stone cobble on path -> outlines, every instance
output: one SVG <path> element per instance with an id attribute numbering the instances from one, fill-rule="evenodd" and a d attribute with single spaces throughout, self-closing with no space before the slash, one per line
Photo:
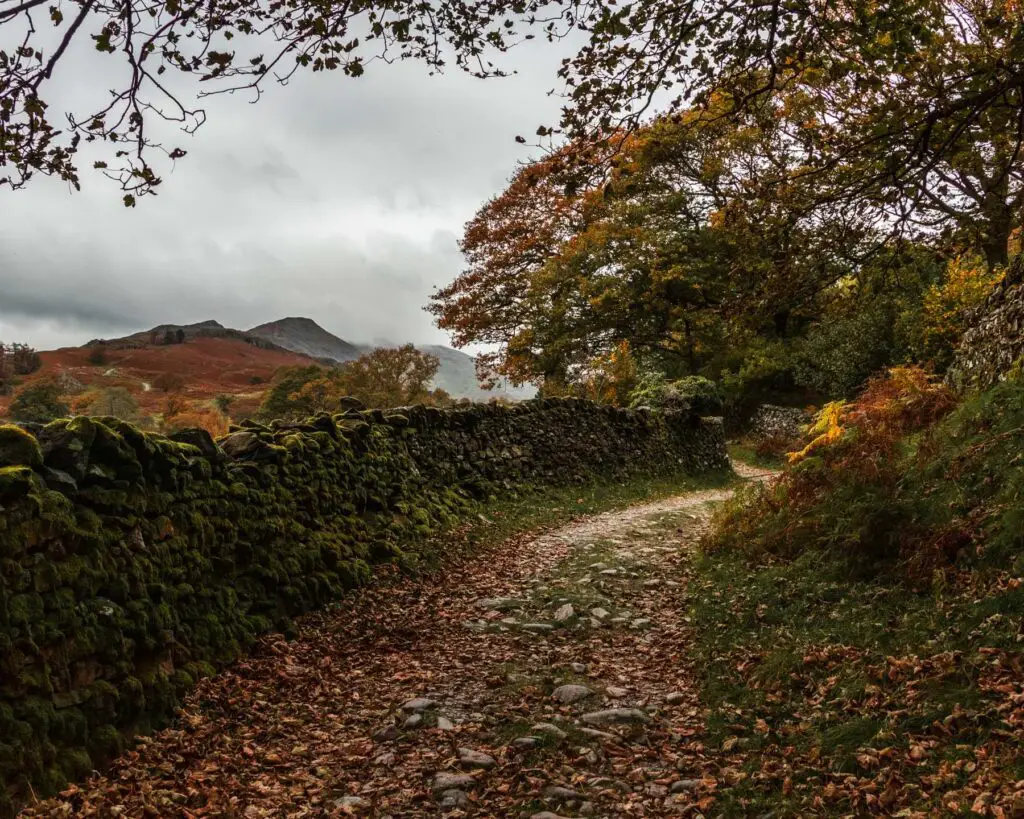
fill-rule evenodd
<path id="1" fill-rule="evenodd" d="M 173 727 L 141 740 L 104 776 L 95 776 L 55 799 L 25 809 L 23 816 L 238 817 L 442 816 L 555 817 L 699 816 L 718 785 L 701 763 L 702 714 L 686 653 L 690 632 L 683 593 L 688 576 L 688 547 L 704 531 L 712 505 L 728 497 L 729 490 L 695 492 L 592 517 L 532 539 L 513 540 L 455 564 L 427 582 L 407 579 L 362 590 L 329 611 L 302 618 L 297 639 L 265 638 L 256 654 L 197 686 Z M 760 480 L 772 473 L 737 466 L 743 478 Z"/>

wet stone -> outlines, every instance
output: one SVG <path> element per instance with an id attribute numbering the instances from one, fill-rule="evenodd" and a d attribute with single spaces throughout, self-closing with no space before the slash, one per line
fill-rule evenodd
<path id="1" fill-rule="evenodd" d="M 423 723 L 423 716 L 420 714 L 412 714 L 404 721 L 403 726 L 406 729 L 415 729 L 420 727 Z"/>
<path id="2" fill-rule="evenodd" d="M 539 723 L 532 726 L 530 730 L 535 734 L 545 735 L 559 740 L 566 739 L 567 733 L 555 725 L 550 723 Z"/>
<path id="3" fill-rule="evenodd" d="M 460 765 L 464 768 L 469 769 L 489 769 L 495 765 L 495 759 L 487 754 L 468 748 L 459 748 L 458 752 Z"/>
<path id="4" fill-rule="evenodd" d="M 444 809 L 453 809 L 465 807 L 469 802 L 468 796 L 463 790 L 454 788 L 444 791 L 441 795 L 441 807 Z"/>
<path id="5" fill-rule="evenodd" d="M 579 794 L 571 788 L 560 786 L 549 786 L 543 789 L 542 795 L 545 799 L 558 802 L 567 802 L 579 798 Z"/>
<path id="6" fill-rule="evenodd" d="M 374 733 L 372 737 L 375 742 L 382 742 L 394 740 L 400 735 L 400 732 L 396 725 L 391 725 L 383 726 Z"/>
<path id="7" fill-rule="evenodd" d="M 407 712 L 418 713 L 435 708 L 436 702 L 427 698 L 419 697 L 408 700 L 401 706 L 402 710 Z"/>
<path id="8" fill-rule="evenodd" d="M 454 789 L 463 789 L 473 787 L 477 781 L 471 775 L 446 772 L 439 772 L 435 776 L 432 782 L 431 789 L 435 792 L 442 792 Z"/>
<path id="9" fill-rule="evenodd" d="M 642 724 L 649 721 L 647 714 L 636 708 L 614 708 L 585 714 L 580 718 L 585 722 L 592 725 L 631 724 Z"/>
<path id="10" fill-rule="evenodd" d="M 571 704 L 587 698 L 593 695 L 593 691 L 585 686 L 573 684 L 566 684 L 555 689 L 552 694 L 553 699 L 564 704 Z"/>

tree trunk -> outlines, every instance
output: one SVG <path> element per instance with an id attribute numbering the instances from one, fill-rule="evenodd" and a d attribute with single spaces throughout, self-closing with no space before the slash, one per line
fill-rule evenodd
<path id="1" fill-rule="evenodd" d="M 1009 192 L 1008 173 L 1002 184 L 987 193 L 984 205 L 984 224 L 981 234 L 982 251 L 990 271 L 996 267 L 1007 265 L 1009 240 L 1013 228 L 1014 214 L 1007 200 Z"/>
<path id="2" fill-rule="evenodd" d="M 698 365 L 696 354 L 691 322 L 688 319 L 684 321 L 684 330 L 689 371 L 689 375 L 697 375 Z"/>
<path id="3" fill-rule="evenodd" d="M 996 267 L 1008 265 L 1008 250 L 1010 230 L 1008 222 L 1005 226 L 998 226 L 998 233 L 992 228 L 997 227 L 991 225 L 983 243 L 983 251 L 986 263 L 990 271 Z"/>

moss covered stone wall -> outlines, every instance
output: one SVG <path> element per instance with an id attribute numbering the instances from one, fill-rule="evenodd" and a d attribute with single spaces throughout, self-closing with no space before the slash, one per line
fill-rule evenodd
<path id="1" fill-rule="evenodd" d="M 947 380 L 956 387 L 987 389 L 1002 380 L 1024 356 L 1024 253 L 1015 259 L 1006 279 L 998 285 L 983 307 L 976 311 L 969 329 L 965 332 L 954 361 L 947 375 Z"/>
<path id="2" fill-rule="evenodd" d="M 721 422 L 689 415 L 613 409 L 575 400 L 543 400 L 510 407 L 486 406 L 449 410 L 418 407 L 388 414 L 372 411 L 319 416 L 301 424 L 246 425 L 215 442 L 201 431 L 186 431 L 170 439 L 140 431 L 116 419 L 78 418 L 53 422 L 33 435 L 13 427 L 0 427 L 0 780 L 0 816 L 30 793 L 48 794 L 119 751 L 126 735 L 150 729 L 166 719 L 193 680 L 238 657 L 261 631 L 289 628 L 291 616 L 320 606 L 369 578 L 374 563 L 414 557 L 417 544 L 454 523 L 487 496 L 518 489 L 645 473 L 698 472 L 727 466 Z"/>

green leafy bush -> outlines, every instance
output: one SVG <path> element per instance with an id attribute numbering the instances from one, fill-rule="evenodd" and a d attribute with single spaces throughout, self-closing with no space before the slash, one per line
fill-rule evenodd
<path id="1" fill-rule="evenodd" d="M 43 423 L 68 415 L 70 409 L 61 399 L 61 389 L 57 384 L 48 382 L 25 386 L 16 395 L 10 406 L 9 411 L 10 416 L 17 421 Z"/>
<path id="2" fill-rule="evenodd" d="M 636 388 L 630 394 L 630 406 L 663 409 L 691 410 L 702 415 L 721 415 L 723 408 L 723 399 L 719 387 L 712 381 L 701 376 L 688 376 L 670 382 L 662 373 L 647 373 L 641 377 Z"/>

